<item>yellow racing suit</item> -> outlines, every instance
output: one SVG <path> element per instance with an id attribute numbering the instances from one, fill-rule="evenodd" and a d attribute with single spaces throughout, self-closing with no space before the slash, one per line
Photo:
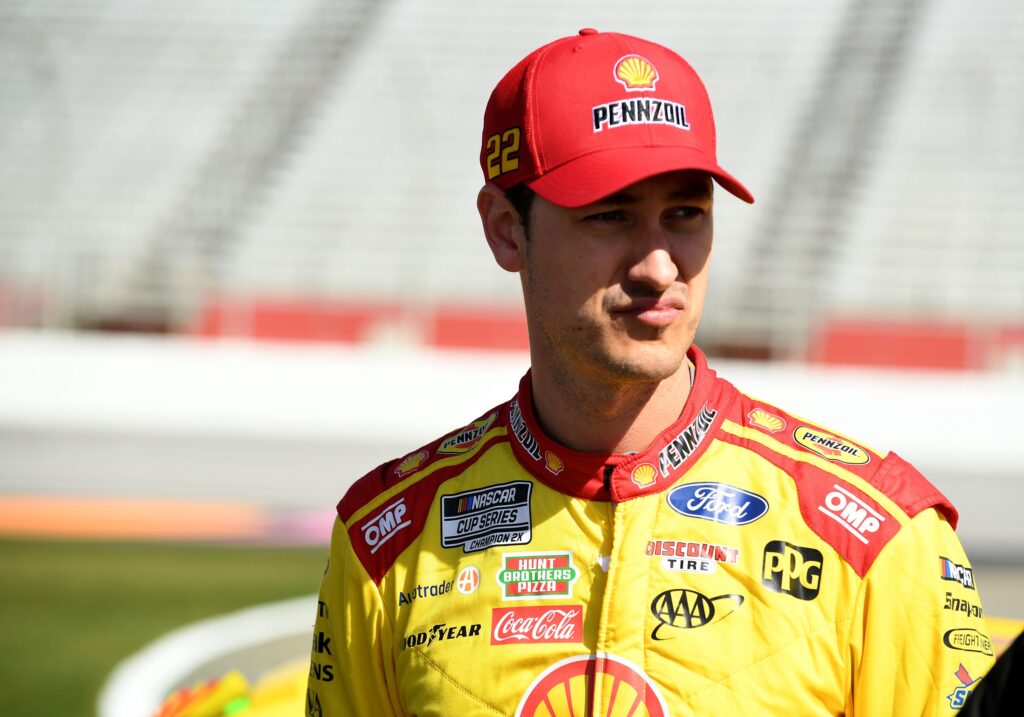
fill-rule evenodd
<path id="1" fill-rule="evenodd" d="M 693 348 L 694 386 L 680 417 L 640 453 L 605 455 L 572 451 L 544 435 L 533 413 L 529 372 L 513 398 L 459 429 L 400 459 L 383 464 L 356 482 L 341 500 L 315 619 L 305 713 L 311 717 L 414 715 L 569 717 L 597 716 L 786 715 L 868 717 L 954 715 L 994 659 L 972 570 L 954 531 L 958 515 L 943 495 L 910 465 L 742 393 L 709 369 L 701 352 Z"/>

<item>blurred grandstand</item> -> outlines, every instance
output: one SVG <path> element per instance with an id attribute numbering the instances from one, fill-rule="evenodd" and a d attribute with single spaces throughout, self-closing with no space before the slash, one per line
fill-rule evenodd
<path id="1" fill-rule="evenodd" d="M 949 0 L 782 0 L 736 4 L 707 1 L 622 4 L 523 2 L 515 7 L 453 0 L 437 3 L 300 0 L 290 3 L 182 0 L 173 4 L 122 0 L 7 0 L 0 10 L 0 325 L 356 341 L 384 339 L 446 345 L 524 346 L 517 283 L 494 268 L 481 240 L 474 208 L 481 113 L 490 88 L 509 62 L 542 42 L 589 25 L 649 36 L 681 51 L 706 78 L 715 104 L 723 162 L 752 188 L 759 203 L 750 209 L 721 193 L 714 284 L 700 343 L 718 355 L 1020 371 L 1024 358 L 1024 137 L 1024 5 L 1013 0 L 966 3 Z"/>

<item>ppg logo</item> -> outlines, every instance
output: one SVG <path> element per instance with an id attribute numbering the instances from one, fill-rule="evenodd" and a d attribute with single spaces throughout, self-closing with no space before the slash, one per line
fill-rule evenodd
<path id="1" fill-rule="evenodd" d="M 822 553 L 816 549 L 798 546 L 784 541 L 771 541 L 765 545 L 762 572 L 762 584 L 774 591 L 788 594 L 800 600 L 812 600 L 818 597 L 823 560 Z"/>
<path id="2" fill-rule="evenodd" d="M 398 500 L 387 506 L 383 510 L 361 527 L 366 544 L 371 548 L 370 553 L 374 554 L 389 540 L 402 529 L 411 525 L 411 520 L 404 519 L 408 509 L 402 497 Z"/>

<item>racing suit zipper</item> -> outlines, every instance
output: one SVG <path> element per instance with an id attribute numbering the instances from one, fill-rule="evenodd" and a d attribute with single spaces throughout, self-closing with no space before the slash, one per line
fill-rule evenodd
<path id="1" fill-rule="evenodd" d="M 614 472 L 615 466 L 610 464 L 604 466 L 604 473 L 603 482 L 604 488 L 608 493 L 610 497 L 611 494 L 611 479 Z"/>

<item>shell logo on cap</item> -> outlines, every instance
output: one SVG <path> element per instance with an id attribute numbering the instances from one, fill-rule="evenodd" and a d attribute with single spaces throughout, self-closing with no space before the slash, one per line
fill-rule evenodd
<path id="1" fill-rule="evenodd" d="M 593 655 L 582 655 L 567 658 L 549 667 L 536 678 L 522 698 L 515 713 L 516 717 L 571 717 L 586 714 L 598 717 L 610 717 L 629 714 L 633 717 L 670 717 L 667 705 L 655 684 L 637 665 L 623 658 L 607 653 Z M 596 706 L 602 693 L 606 704 L 599 711 Z"/>
<path id="2" fill-rule="evenodd" d="M 627 55 L 619 60 L 615 65 L 614 72 L 615 79 L 623 85 L 627 91 L 653 91 L 659 78 L 658 72 L 648 60 L 638 55 Z"/>
<path id="3" fill-rule="evenodd" d="M 634 468 L 631 474 L 632 481 L 639 487 L 643 488 L 651 485 L 655 482 L 657 475 L 657 470 L 655 466 L 649 463 L 641 463 Z"/>

